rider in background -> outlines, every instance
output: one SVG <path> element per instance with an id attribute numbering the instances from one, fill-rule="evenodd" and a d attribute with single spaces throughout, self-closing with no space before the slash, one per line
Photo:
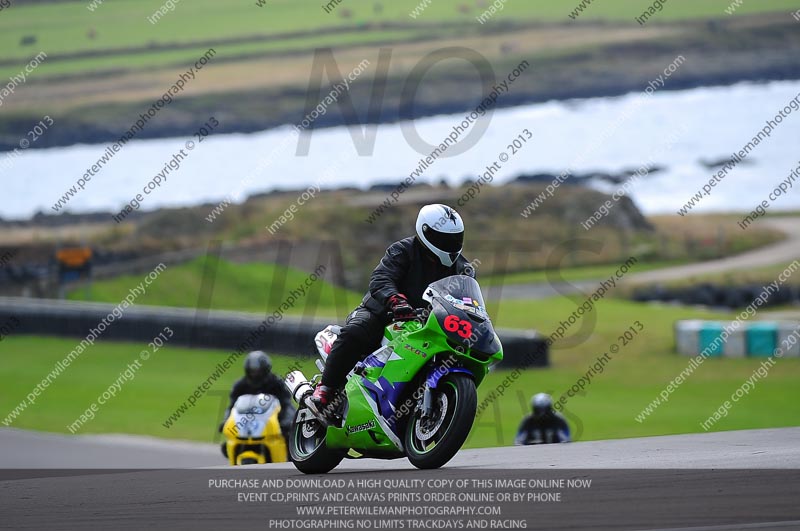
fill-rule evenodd
<path id="1" fill-rule="evenodd" d="M 430 283 L 452 275 L 462 274 L 475 277 L 475 270 L 461 254 L 464 236 L 464 224 L 459 214 L 450 207 L 438 203 L 422 207 L 416 221 L 416 234 L 391 244 L 371 276 L 368 290 L 361 303 L 348 317 L 335 342 L 326 363 L 322 378 L 313 395 L 306 400 L 306 404 L 314 415 L 320 418 L 329 418 L 336 406 L 334 398 L 346 383 L 346 376 L 359 359 L 367 355 L 379 347 L 385 328 L 391 321 L 388 315 L 390 310 L 395 320 L 409 320 L 415 317 L 414 309 L 427 306 L 421 297 Z"/>
<path id="2" fill-rule="evenodd" d="M 531 400 L 533 414 L 525 417 L 520 425 L 515 442 L 516 445 L 544 444 L 570 442 L 570 428 L 565 418 L 559 413 L 553 410 L 553 404 L 551 396 L 545 393 L 537 393 Z"/>
<path id="3" fill-rule="evenodd" d="M 282 433 L 287 440 L 294 417 L 295 410 L 292 404 L 292 398 L 282 379 L 272 373 L 272 362 L 269 356 L 261 351 L 253 351 L 248 354 L 245 360 L 244 367 L 245 376 L 235 382 L 231 391 L 229 404 L 226 410 L 219 428 L 220 433 L 237 399 L 243 395 L 256 395 L 262 393 L 274 396 L 280 401 L 281 409 L 278 417 Z M 223 442 L 223 453 L 225 453 L 225 446 Z"/>

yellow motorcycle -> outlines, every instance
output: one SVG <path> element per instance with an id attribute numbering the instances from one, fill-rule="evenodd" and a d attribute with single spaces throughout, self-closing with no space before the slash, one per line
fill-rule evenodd
<path id="1" fill-rule="evenodd" d="M 262 393 L 257 395 L 242 395 L 237 399 L 223 428 L 223 434 L 226 440 L 226 453 L 231 465 L 263 464 L 273 462 L 284 462 L 288 460 L 286 442 L 282 434 L 278 419 L 281 407 L 278 399 L 271 395 Z"/>

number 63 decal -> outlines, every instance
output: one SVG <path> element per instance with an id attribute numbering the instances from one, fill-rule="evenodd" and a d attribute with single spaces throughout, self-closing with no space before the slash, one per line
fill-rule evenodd
<path id="1" fill-rule="evenodd" d="M 444 327 L 446 331 L 455 332 L 462 338 L 469 338 L 472 333 L 472 323 L 467 320 L 462 319 L 455 315 L 448 315 L 444 320 Z"/>

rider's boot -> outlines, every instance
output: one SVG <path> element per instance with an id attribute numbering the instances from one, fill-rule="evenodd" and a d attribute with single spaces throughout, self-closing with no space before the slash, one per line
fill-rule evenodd
<path id="1" fill-rule="evenodd" d="M 330 424 L 335 418 L 335 411 L 336 407 L 335 398 L 338 394 L 336 390 L 330 387 L 320 384 L 316 388 L 313 394 L 307 398 L 305 402 L 312 414 L 325 424 Z"/>

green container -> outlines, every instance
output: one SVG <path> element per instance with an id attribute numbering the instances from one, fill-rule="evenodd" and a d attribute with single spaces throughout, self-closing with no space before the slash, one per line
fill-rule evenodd
<path id="1" fill-rule="evenodd" d="M 769 357 L 773 355 L 777 346 L 778 324 L 773 322 L 758 322 L 749 324 L 746 333 L 747 350 L 748 356 L 755 357 Z"/>
<path id="2" fill-rule="evenodd" d="M 724 353 L 724 343 L 721 339 L 721 335 L 723 330 L 723 325 L 718 322 L 707 321 L 702 324 L 698 334 L 699 348 L 700 354 L 709 347 L 708 357 L 721 357 Z"/>

